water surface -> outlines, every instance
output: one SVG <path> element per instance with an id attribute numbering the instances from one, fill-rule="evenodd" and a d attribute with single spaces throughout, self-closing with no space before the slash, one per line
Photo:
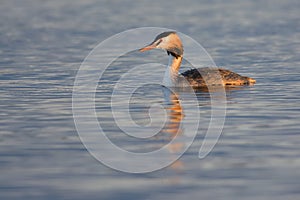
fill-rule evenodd
<path id="1" fill-rule="evenodd" d="M 299 102 L 300 96 L 299 85 L 300 21 L 298 1 L 255 1 L 249 2 L 233 1 L 171 1 L 167 2 L 155 1 L 139 1 L 134 4 L 126 1 L 50 1 L 25 0 L 25 1 L 2 1 L 0 9 L 0 72 L 1 94 L 0 137 L 0 199 L 184 199 L 298 199 L 300 195 L 300 167 Z M 221 138 L 213 150 L 206 158 L 201 160 L 197 158 L 210 115 L 209 95 L 203 91 L 197 94 L 202 118 L 200 130 L 192 146 L 175 164 L 156 172 L 138 175 L 118 172 L 102 165 L 89 154 L 79 139 L 75 127 L 72 114 L 72 89 L 77 70 L 83 60 L 98 43 L 112 35 L 127 29 L 142 26 L 157 26 L 171 28 L 189 35 L 203 45 L 218 65 L 257 79 L 257 84 L 251 87 L 227 91 L 227 112 L 225 124 Z M 111 85 L 127 66 L 135 62 L 133 56 L 119 63 L 97 90 L 97 107 L 99 120 L 111 134 L 110 138 L 117 144 L 131 151 L 149 151 L 162 145 L 170 136 L 163 135 L 150 141 L 136 143 L 121 133 L 112 120 L 106 104 Z M 165 106 L 175 105 L 166 103 L 161 89 L 154 86 L 144 90 L 138 90 L 134 96 L 132 105 L 133 117 L 141 125 L 148 123 L 147 106 L 141 102 L 159 103 Z M 167 57 L 161 52 L 158 61 L 167 62 Z M 172 122 L 175 127 L 179 118 Z"/>

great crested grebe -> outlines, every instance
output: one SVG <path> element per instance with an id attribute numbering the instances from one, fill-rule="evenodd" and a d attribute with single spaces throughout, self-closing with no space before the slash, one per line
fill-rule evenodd
<path id="1" fill-rule="evenodd" d="M 141 53 L 142 52 L 157 48 L 166 50 L 169 56 L 169 60 L 168 69 L 166 70 L 163 82 L 165 86 L 174 87 L 178 86 L 182 86 L 187 83 L 193 87 L 206 87 L 210 85 L 220 85 L 220 81 L 223 86 L 229 85 L 233 86 L 242 85 L 250 85 L 256 82 L 254 79 L 244 76 L 242 76 L 229 70 L 224 69 L 220 68 L 216 69 L 207 67 L 189 70 L 181 74 L 178 73 L 183 57 L 183 46 L 181 40 L 175 32 L 171 31 L 169 32 L 164 32 L 158 35 L 152 43 L 140 49 Z M 218 79 L 221 78 L 222 82 Z M 217 71 L 219 73 L 213 73 Z"/>

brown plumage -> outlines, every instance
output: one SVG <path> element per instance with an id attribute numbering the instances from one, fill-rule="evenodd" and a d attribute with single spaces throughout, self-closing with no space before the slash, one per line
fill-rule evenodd
<path id="1" fill-rule="evenodd" d="M 159 34 L 151 44 L 139 50 L 142 52 L 156 48 L 157 48 L 166 50 L 169 56 L 171 56 L 167 71 L 166 70 L 164 81 L 164 85 L 167 86 L 183 87 L 187 84 L 193 87 L 198 87 L 217 86 L 221 85 L 226 86 L 232 86 L 251 85 L 257 82 L 253 79 L 245 76 L 240 75 L 229 70 L 224 69 L 220 68 L 209 68 L 209 67 L 194 69 L 189 70 L 181 74 L 178 73 L 183 57 L 183 46 L 181 41 L 178 35 L 174 32 L 166 32 Z"/>
<path id="2" fill-rule="evenodd" d="M 185 72 L 181 74 L 190 84 L 191 86 L 196 87 L 204 87 L 208 85 L 220 85 L 220 83 L 224 86 L 232 86 L 251 85 L 257 82 L 253 79 L 245 76 L 242 76 L 229 70 L 224 69 L 220 68 L 217 69 L 205 67 L 205 68 L 192 69 Z M 222 81 L 219 80 L 220 77 Z"/>

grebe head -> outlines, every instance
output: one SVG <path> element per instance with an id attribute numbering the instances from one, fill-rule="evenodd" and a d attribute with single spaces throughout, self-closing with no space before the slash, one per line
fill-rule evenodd
<path id="1" fill-rule="evenodd" d="M 177 58 L 178 57 L 183 55 L 183 46 L 181 40 L 177 34 L 175 33 L 177 32 L 170 31 L 168 32 L 164 32 L 158 35 L 155 39 L 151 44 L 144 47 L 139 50 L 142 52 L 147 51 L 155 48 L 159 49 L 163 49 L 167 51 L 167 53 Z"/>

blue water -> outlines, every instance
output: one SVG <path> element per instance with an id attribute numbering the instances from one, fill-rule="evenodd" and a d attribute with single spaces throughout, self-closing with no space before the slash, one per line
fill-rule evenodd
<path id="1" fill-rule="evenodd" d="M 1 2 L 0 11 L 0 141 L 0 199 L 188 199 L 298 199 L 300 195 L 300 127 L 299 123 L 300 77 L 300 28 L 299 1 L 218 1 L 136 1 L 58 1 L 40 1 L 36 0 L 10 1 L 6 0 Z M 128 174 L 116 171 L 103 165 L 91 156 L 80 141 L 74 123 L 72 111 L 72 90 L 76 74 L 82 61 L 95 46 L 108 37 L 124 30 L 143 26 L 155 26 L 175 29 L 192 37 L 204 46 L 217 65 L 257 79 L 257 85 L 236 90 L 227 90 L 227 109 L 226 120 L 222 134 L 216 146 L 206 158 L 199 160 L 197 156 L 203 137 L 200 133 L 191 147 L 175 164 L 158 171 L 146 174 Z M 98 111 L 104 115 L 97 115 L 104 125 L 111 133 L 111 140 L 126 149 L 135 151 L 148 150 L 161 144 L 163 140 L 151 141 L 151 146 L 144 142 L 136 144 L 122 135 L 111 119 L 111 115 L 103 103 L 110 90 L 110 81 L 114 82 L 114 75 L 119 76 L 122 71 L 121 67 L 111 72 L 111 79 L 106 80 L 106 86 L 97 90 Z M 147 123 L 148 118 L 138 96 L 136 96 L 133 117 L 140 124 Z M 209 118 L 209 97 L 201 91 L 198 95 L 204 126 Z M 148 91 L 147 101 L 164 104 L 161 91 L 153 88 Z M 135 61 L 133 57 L 123 62 L 129 65 Z M 167 61 L 166 55 L 161 55 L 158 59 Z M 144 94 L 141 90 L 136 93 Z"/>

